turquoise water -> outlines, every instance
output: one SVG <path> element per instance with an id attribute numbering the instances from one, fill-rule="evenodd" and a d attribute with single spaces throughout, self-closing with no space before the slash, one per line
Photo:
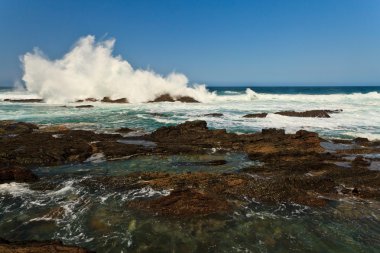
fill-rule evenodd
<path id="1" fill-rule="evenodd" d="M 151 131 L 161 126 L 181 123 L 187 120 L 205 119 L 211 128 L 224 128 L 232 132 L 255 132 L 267 127 L 283 128 L 290 133 L 295 132 L 300 129 L 315 131 L 326 137 L 337 137 L 342 138 L 365 137 L 372 139 L 380 139 L 380 87 L 279 87 L 254 87 L 247 91 L 247 88 L 218 87 L 209 89 L 218 93 L 213 99 L 206 103 L 193 104 L 175 103 L 150 103 L 122 104 L 86 103 L 94 105 L 94 108 L 80 109 L 74 108 L 75 103 L 66 104 L 67 109 L 58 104 L 23 104 L 4 102 L 0 102 L 0 119 L 10 119 L 33 122 L 43 124 L 66 124 L 71 127 L 97 130 L 102 131 L 111 131 L 116 128 L 123 127 L 135 128 L 143 131 Z M 300 118 L 288 117 L 274 114 L 274 112 L 285 110 L 305 111 L 314 109 L 343 109 L 342 113 L 332 114 L 330 118 Z M 31 97 L 29 93 L 21 91 L 15 92 L 2 89 L 0 93 L 0 100 L 14 97 L 18 98 Z M 260 119 L 252 119 L 243 118 L 244 114 L 268 112 L 268 117 Z M 224 117 L 208 117 L 204 115 L 210 113 L 223 113 Z M 158 113 L 164 115 L 158 116 L 151 113 Z"/>

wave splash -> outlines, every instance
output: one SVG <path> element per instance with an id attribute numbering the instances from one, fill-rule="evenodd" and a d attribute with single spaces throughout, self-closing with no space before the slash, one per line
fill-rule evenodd
<path id="1" fill-rule="evenodd" d="M 123 98 L 127 98 L 130 103 L 138 103 L 150 101 L 163 94 L 169 94 L 173 97 L 180 96 L 189 96 L 201 102 L 205 102 L 211 100 L 217 96 L 216 94 L 208 91 L 204 85 L 196 84 L 190 86 L 186 76 L 178 73 L 172 73 L 166 76 L 162 76 L 150 70 L 135 69 L 125 60 L 120 56 L 116 56 L 112 55 L 115 39 L 111 39 L 99 42 L 96 41 L 94 36 L 89 35 L 79 39 L 72 49 L 60 59 L 54 60 L 48 59 L 40 50 L 36 49 L 32 53 L 27 53 L 21 57 L 24 71 L 23 80 L 28 91 L 36 94 L 42 98 L 48 103 L 60 103 L 73 102 L 78 99 L 95 98 L 100 99 L 104 97 L 109 97 L 113 99 Z"/>

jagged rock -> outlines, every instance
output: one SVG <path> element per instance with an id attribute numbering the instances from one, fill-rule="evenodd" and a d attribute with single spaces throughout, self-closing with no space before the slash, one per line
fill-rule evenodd
<path id="1" fill-rule="evenodd" d="M 114 99 L 114 100 L 109 97 L 104 97 L 101 101 L 101 102 L 108 103 L 128 103 L 128 100 L 125 98 Z"/>
<path id="2" fill-rule="evenodd" d="M 159 96 L 150 102 L 173 102 L 178 101 L 188 103 L 198 103 L 200 102 L 191 97 L 187 96 L 179 96 L 174 98 L 169 94 L 166 93 Z"/>

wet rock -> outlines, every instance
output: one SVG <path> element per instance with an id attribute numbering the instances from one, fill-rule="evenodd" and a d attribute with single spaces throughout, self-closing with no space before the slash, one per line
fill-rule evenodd
<path id="1" fill-rule="evenodd" d="M 149 115 L 156 117 L 168 117 L 168 115 L 161 113 L 149 113 Z"/>
<path id="2" fill-rule="evenodd" d="M 95 106 L 91 105 L 78 105 L 80 106 L 75 106 L 75 108 L 92 108 Z"/>
<path id="3" fill-rule="evenodd" d="M 127 205 L 128 207 L 149 212 L 159 215 L 168 216 L 184 216 L 191 217 L 195 215 L 198 216 L 204 216 L 212 214 L 218 214 L 231 212 L 233 206 L 225 199 L 212 193 L 191 189 L 185 189 L 181 190 L 176 190 L 171 192 L 168 196 L 164 196 L 154 199 L 130 201 Z"/>
<path id="4" fill-rule="evenodd" d="M 123 134 L 129 133 L 134 131 L 136 130 L 128 128 L 126 127 L 122 127 L 124 128 L 120 128 L 115 131 L 119 133 L 125 133 Z"/>
<path id="5" fill-rule="evenodd" d="M 360 156 L 355 157 L 355 158 L 352 162 L 352 166 L 357 167 L 366 167 L 370 166 L 371 162 L 365 159 L 363 158 L 365 157 L 358 155 Z"/>
<path id="6" fill-rule="evenodd" d="M 221 113 L 210 113 L 208 114 L 204 114 L 204 116 L 209 117 L 221 117 L 224 115 Z"/>
<path id="7" fill-rule="evenodd" d="M 212 160 L 210 161 L 205 161 L 187 162 L 177 162 L 173 163 L 173 165 L 180 166 L 219 166 L 227 164 L 227 161 L 225 160 Z"/>
<path id="8" fill-rule="evenodd" d="M 87 98 L 85 99 L 79 99 L 74 102 L 96 102 L 99 100 L 95 98 Z"/>
<path id="9" fill-rule="evenodd" d="M 257 113 L 255 114 L 249 114 L 242 116 L 245 118 L 264 118 L 266 117 L 268 113 Z"/>
<path id="10" fill-rule="evenodd" d="M 180 96 L 175 98 L 176 100 L 177 101 L 185 103 L 198 103 L 200 102 L 191 97 L 187 96 Z"/>
<path id="11" fill-rule="evenodd" d="M 0 252 L 5 253 L 88 253 L 92 252 L 85 249 L 75 246 L 70 246 L 64 245 L 59 241 L 31 241 L 11 242 L 7 240 L 0 238 Z"/>
<path id="12" fill-rule="evenodd" d="M 32 130 L 38 129 L 38 126 L 34 124 L 30 123 L 23 122 L 19 122 L 8 120 L 3 120 L 5 121 L 0 121 L 0 135 L 5 134 L 9 135 L 12 134 L 20 134 L 31 133 L 34 131 Z"/>
<path id="13" fill-rule="evenodd" d="M 307 117 L 326 118 L 330 118 L 330 115 L 328 114 L 334 113 L 338 113 L 342 111 L 343 110 L 311 110 L 302 112 L 290 111 L 284 111 L 274 113 L 277 114 L 284 116 L 297 117 Z"/>
<path id="14" fill-rule="evenodd" d="M 43 99 L 4 99 L 4 101 L 8 102 L 23 103 L 39 103 L 43 102 Z"/>
<path id="15" fill-rule="evenodd" d="M 0 166 L 0 183 L 17 182 L 33 182 L 38 180 L 38 177 L 29 169 L 21 167 L 14 166 L 10 166 L 4 167 Z"/>
<path id="16" fill-rule="evenodd" d="M 126 98 L 112 99 L 109 97 L 104 97 L 101 101 L 101 102 L 108 103 L 128 103 L 128 100 Z"/>
<path id="17" fill-rule="evenodd" d="M 188 103 L 198 103 L 200 102 L 191 97 L 187 96 L 183 96 L 173 97 L 169 94 L 166 93 L 159 96 L 150 102 L 174 102 L 176 101 Z"/>

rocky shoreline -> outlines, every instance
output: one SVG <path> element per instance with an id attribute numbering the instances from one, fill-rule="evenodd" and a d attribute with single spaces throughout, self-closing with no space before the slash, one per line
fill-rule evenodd
<path id="1" fill-rule="evenodd" d="M 374 164 L 379 164 L 380 142 L 361 138 L 350 140 L 325 140 L 316 133 L 300 130 L 293 134 L 288 134 L 282 129 L 264 129 L 260 132 L 248 134 L 229 133 L 224 129 L 208 129 L 206 121 L 192 121 L 173 126 L 161 127 L 151 133 L 142 136 L 126 137 L 116 132 L 112 134 L 105 134 L 82 130 L 72 130 L 61 126 L 45 127 L 30 123 L 11 121 L 0 121 L 0 183 L 13 182 L 27 182 L 42 192 L 53 186 L 41 183 L 33 172 L 33 168 L 69 164 L 81 163 L 98 154 L 103 154 L 106 160 L 131 159 L 135 156 L 189 154 L 205 154 L 233 152 L 243 152 L 256 164 L 229 173 L 203 172 L 170 173 L 164 172 L 133 172 L 123 176 L 96 176 L 81 181 L 81 185 L 95 189 L 100 187 L 106 191 L 125 192 L 146 187 L 159 191 L 167 191 L 167 194 L 152 198 L 144 199 L 139 198 L 128 202 L 126 208 L 150 215 L 177 217 L 187 217 L 229 214 L 244 207 L 252 200 L 270 204 L 293 203 L 314 207 L 324 207 L 331 201 L 342 198 L 351 198 L 380 201 L 380 171 L 370 167 Z M 207 161 L 201 165 L 216 166 L 227 162 L 223 160 Z M 134 131 L 126 128 L 118 131 L 122 133 Z"/>

